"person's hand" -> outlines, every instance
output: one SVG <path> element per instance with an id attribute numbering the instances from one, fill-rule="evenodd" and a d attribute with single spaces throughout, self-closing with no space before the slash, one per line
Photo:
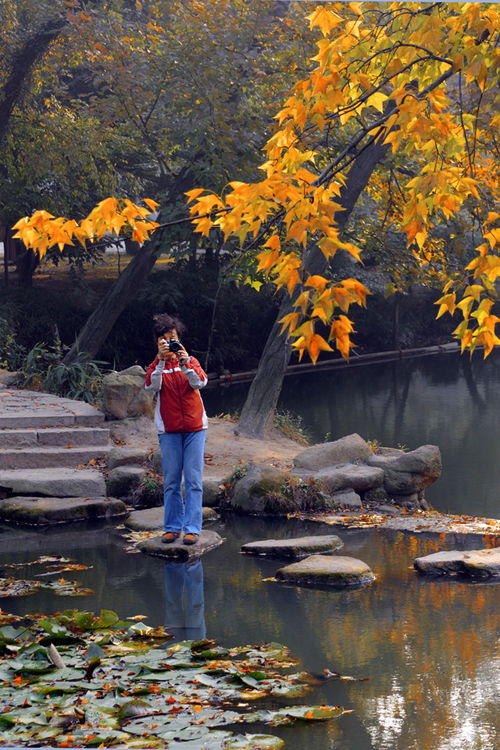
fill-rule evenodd
<path id="1" fill-rule="evenodd" d="M 182 349 L 177 352 L 177 357 L 181 366 L 187 365 L 186 364 L 189 357 L 189 356 L 187 352 L 183 346 Z"/>
<path id="2" fill-rule="evenodd" d="M 158 347 L 158 358 L 161 360 L 169 359 L 173 357 L 169 351 L 168 343 L 164 340 L 163 340 L 159 342 Z"/>

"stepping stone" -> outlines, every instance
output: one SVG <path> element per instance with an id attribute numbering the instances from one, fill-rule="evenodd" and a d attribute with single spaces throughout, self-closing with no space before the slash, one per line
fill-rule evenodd
<path id="1" fill-rule="evenodd" d="M 335 535 L 326 535 L 324 536 L 309 536 L 297 538 L 276 540 L 272 539 L 252 542 L 242 545 L 241 552 L 248 554 L 289 558 L 303 558 L 313 554 L 332 552 L 342 547 L 343 543 L 339 537 Z"/>
<path id="2" fill-rule="evenodd" d="M 91 469 L 48 468 L 31 470 L 0 470 L 0 492 L 5 489 L 8 495 L 40 495 L 52 497 L 106 497 L 106 490 L 104 478 L 99 471 Z"/>
<path id="3" fill-rule="evenodd" d="M 114 498 L 64 497 L 12 497 L 0 502 L 0 521 L 22 525 L 42 526 L 86 520 L 94 520 L 125 515 L 128 511 L 126 505 L 120 500 Z"/>
<path id="4" fill-rule="evenodd" d="M 152 531 L 156 530 L 163 531 L 164 521 L 164 508 L 161 506 L 131 512 L 124 523 L 126 527 L 136 531 Z M 218 514 L 211 508 L 202 507 L 203 523 L 216 520 L 219 518 Z"/>
<path id="5" fill-rule="evenodd" d="M 168 544 L 162 543 L 160 536 L 152 538 L 138 544 L 138 548 L 143 552 L 150 555 L 162 557 L 169 560 L 181 562 L 197 558 L 209 551 L 221 545 L 224 541 L 217 532 L 202 530 L 198 542 L 193 545 L 184 545 L 181 540 Z"/>
<path id="6" fill-rule="evenodd" d="M 19 469 L 29 469 L 63 467 L 77 466 L 105 456 L 108 450 L 106 446 L 72 447 L 44 447 L 36 447 L 7 449 L 3 448 L 0 454 L 0 470 Z"/>
<path id="7" fill-rule="evenodd" d="M 490 549 L 470 550 L 454 550 L 437 552 L 414 560 L 414 567 L 420 574 L 432 576 L 450 576 L 457 575 L 472 578 L 486 579 L 491 578 L 500 578 L 500 549 L 495 547 Z"/>
<path id="8" fill-rule="evenodd" d="M 281 582 L 304 586 L 316 586 L 336 588 L 349 588 L 363 586 L 369 584 L 375 580 L 375 576 L 367 564 L 360 560 L 352 557 L 320 555 L 314 555 L 280 569 L 276 573 L 276 579 Z"/>

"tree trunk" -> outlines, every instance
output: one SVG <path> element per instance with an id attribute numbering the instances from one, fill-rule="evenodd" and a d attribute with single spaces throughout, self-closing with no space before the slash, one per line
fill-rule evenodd
<path id="1" fill-rule="evenodd" d="M 252 382 L 235 432 L 250 437 L 263 438 L 270 424 L 279 398 L 286 369 L 291 355 L 292 349 L 286 334 L 280 335 L 280 326 L 278 322 L 282 317 L 293 309 L 293 300 L 287 297 L 282 304 L 265 345 L 256 374 Z M 339 231 L 343 231 L 358 198 L 367 185 L 375 167 L 382 159 L 388 150 L 388 146 L 371 143 L 357 158 L 350 169 L 346 185 L 343 189 L 339 201 L 345 210 L 336 215 Z M 315 246 L 308 251 L 304 264 L 307 274 L 324 274 L 328 264 L 320 249 Z"/>
<path id="2" fill-rule="evenodd" d="M 20 243 L 22 248 L 24 249 L 16 259 L 16 265 L 19 287 L 26 289 L 33 287 L 33 274 L 40 262 L 39 255 L 32 250 L 25 248 L 23 244 Z"/>
<path id="3" fill-rule="evenodd" d="M 5 138 L 12 113 L 20 98 L 27 80 L 38 61 L 42 58 L 51 43 L 61 32 L 68 22 L 63 15 L 45 21 L 34 35 L 26 40 L 21 48 L 14 54 L 10 72 L 6 81 L 0 90 L 0 145 Z"/>
<path id="4" fill-rule="evenodd" d="M 78 335 L 73 345 L 62 361 L 67 365 L 78 359 L 91 359 L 95 357 L 101 348 L 117 319 L 127 305 L 134 297 L 140 287 L 147 278 L 157 259 L 157 253 L 160 247 L 160 238 L 153 238 L 145 243 L 140 252 L 133 258 L 91 315 Z"/>

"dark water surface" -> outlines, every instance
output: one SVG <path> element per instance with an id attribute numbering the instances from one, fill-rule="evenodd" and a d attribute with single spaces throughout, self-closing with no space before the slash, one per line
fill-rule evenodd
<path id="1" fill-rule="evenodd" d="M 304 702 L 338 704 L 354 711 L 338 720 L 315 726 L 260 729 L 283 736 L 288 750 L 490 750 L 498 749 L 500 664 L 498 645 L 500 590 L 498 586 L 422 579 L 411 568 L 415 557 L 445 548 L 479 548 L 488 543 L 484 538 L 413 537 L 399 533 L 368 530 L 340 531 L 345 546 L 340 553 L 361 558 L 373 568 L 378 580 L 366 589 L 342 592 L 290 587 L 262 580 L 273 576 L 280 562 L 240 555 L 240 544 L 256 539 L 332 533 L 331 527 L 299 521 L 267 520 L 228 516 L 213 526 L 227 541 L 194 566 L 173 565 L 142 554 L 127 554 L 122 536 L 112 526 L 90 527 L 82 525 L 41 532 L 0 528 L 0 563 L 34 560 L 39 554 L 64 554 L 93 567 L 74 576 L 96 594 L 80 598 L 58 597 L 47 591 L 23 598 L 0 599 L 1 608 L 14 613 L 53 612 L 72 607 L 115 610 L 123 617 L 144 613 L 151 625 L 163 624 L 180 638 L 208 635 L 226 645 L 277 641 L 287 644 L 305 669 L 320 673 L 326 667 L 341 674 L 369 678 L 362 682 L 328 681 L 305 697 Z M 431 441 L 442 448 L 445 471 L 431 496 L 437 508 L 497 516 L 500 472 L 498 411 L 500 390 L 500 358 L 474 362 L 470 369 L 452 355 L 288 378 L 281 405 L 299 413 L 317 441 L 330 431 L 332 439 L 354 431 L 389 445 L 405 444 L 409 449 Z M 206 394 L 209 414 L 231 410 L 242 398 L 243 390 L 230 389 Z M 32 576 L 35 568 L 27 568 L 24 575 Z"/>
<path id="2" fill-rule="evenodd" d="M 96 610 L 109 607 L 124 617 L 144 613 L 151 625 L 164 624 L 180 638 L 209 636 L 227 645 L 275 641 L 287 644 L 305 669 L 320 673 L 325 667 L 345 675 L 370 678 L 363 682 L 331 681 L 312 691 L 303 701 L 341 705 L 354 712 L 323 725 L 291 728 L 261 728 L 284 737 L 288 750 L 463 750 L 494 750 L 497 746 L 500 661 L 497 649 L 499 589 L 493 585 L 423 580 L 410 567 L 415 557 L 448 545 L 437 539 L 418 539 L 398 533 L 357 530 L 339 532 L 345 545 L 341 553 L 361 558 L 373 568 L 378 580 L 366 589 L 344 592 L 288 587 L 263 579 L 272 577 L 280 562 L 240 555 L 241 543 L 271 536 L 287 537 L 310 533 L 332 533 L 330 527 L 302 522 L 228 517 L 214 527 L 227 541 L 193 567 L 169 564 L 142 554 L 126 554 L 120 534 L 109 527 L 86 529 L 82 526 L 40 533 L 11 530 L 0 532 L 0 562 L 33 560 L 40 554 L 63 554 L 94 567 L 77 575 L 79 582 L 94 589 L 96 595 L 76 598 L 58 597 L 46 592 L 22 598 L 0 600 L 5 611 L 25 613 L 40 611 L 50 613 L 71 607 Z M 461 544 L 481 546 L 470 539 Z"/>
<path id="3" fill-rule="evenodd" d="M 286 377 L 278 408 L 299 415 L 313 442 L 336 439 L 355 431 L 368 440 L 376 440 L 383 445 L 412 449 L 424 444 L 435 444 L 440 447 L 443 459 L 443 473 L 438 483 L 427 491 L 427 497 L 438 510 L 500 518 L 500 351 L 483 361 L 481 353 L 476 353 L 471 361 L 467 355 L 446 354 L 326 371 L 322 370 Z M 204 391 L 204 399 L 209 416 L 238 411 L 244 402 L 248 384 Z"/>

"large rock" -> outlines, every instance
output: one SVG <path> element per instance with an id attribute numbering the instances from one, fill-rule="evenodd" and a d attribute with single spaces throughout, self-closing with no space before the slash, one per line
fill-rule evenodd
<path id="1" fill-rule="evenodd" d="M 276 572 L 276 579 L 281 582 L 289 583 L 306 586 L 321 586 L 337 588 L 343 588 L 358 587 L 369 584 L 375 580 L 375 576 L 367 564 L 355 558 L 341 556 L 313 555 L 296 563 L 283 567 Z"/>
<path id="2" fill-rule="evenodd" d="M 436 481 L 440 476 L 442 467 L 440 449 L 435 445 L 425 445 L 407 453 L 373 454 L 368 460 L 368 465 L 384 469 L 384 487 L 389 497 L 396 496 L 409 496 L 422 491 Z"/>
<path id="3" fill-rule="evenodd" d="M 221 484 L 221 480 L 206 477 L 203 480 L 203 505 L 212 508 L 216 507 L 220 504 L 221 492 L 220 486 Z"/>
<path id="4" fill-rule="evenodd" d="M 469 550 L 462 551 L 458 550 L 442 551 L 418 558 L 414 562 L 414 567 L 419 573 L 432 576 L 455 575 L 484 579 L 493 578 L 500 578 L 500 548 Z"/>
<path id="5" fill-rule="evenodd" d="M 333 493 L 330 497 L 332 507 L 337 507 L 339 506 L 351 508 L 358 508 L 362 506 L 361 497 L 352 489 L 346 489 L 341 491 Z"/>
<path id="6" fill-rule="evenodd" d="M 199 557 L 209 551 L 221 545 L 224 541 L 217 532 L 202 530 L 197 543 L 193 545 L 185 545 L 179 540 L 172 543 L 166 544 L 161 541 L 161 537 L 154 537 L 138 544 L 138 548 L 143 552 L 150 555 L 162 557 L 173 561 L 184 562 Z"/>
<path id="7" fill-rule="evenodd" d="M 367 442 L 356 433 L 354 433 L 334 441 L 315 445 L 305 449 L 295 457 L 294 464 L 296 468 L 314 471 L 320 470 L 338 464 L 352 463 L 360 461 L 365 461 L 372 455 L 372 451 Z"/>
<path id="8" fill-rule="evenodd" d="M 109 451 L 107 461 L 108 469 L 112 470 L 118 466 L 131 465 L 142 465 L 148 458 L 148 450 L 142 447 L 133 445 L 135 446 L 118 446 L 114 447 Z"/>
<path id="9" fill-rule="evenodd" d="M 342 540 L 337 535 L 325 535 L 323 536 L 309 536 L 297 538 L 283 539 L 271 539 L 246 543 L 241 548 L 241 552 L 248 554 L 277 557 L 292 558 L 302 558 L 314 554 L 333 552 L 343 546 Z"/>
<path id="10" fill-rule="evenodd" d="M 230 501 L 230 505 L 235 510 L 243 513 L 254 514 L 285 515 L 298 509 L 297 503 L 283 494 L 283 488 L 288 479 L 288 475 L 274 468 L 264 464 L 250 463 L 245 475 L 236 481 Z"/>
<path id="11" fill-rule="evenodd" d="M 114 371 L 105 376 L 103 380 L 103 409 L 108 417 L 122 419 L 144 415 L 152 416 L 154 409 L 154 402 L 152 393 L 144 389 L 145 373 L 144 369 L 137 364 L 120 372 Z"/>
<path id="12" fill-rule="evenodd" d="M 88 520 L 93 520 L 126 515 L 128 511 L 124 503 L 116 498 L 62 497 L 12 497 L 0 502 L 0 521 L 22 525 L 42 526 Z"/>
<path id="13" fill-rule="evenodd" d="M 129 499 L 133 493 L 140 485 L 146 473 L 142 467 L 130 466 L 118 466 L 109 472 L 107 482 L 107 494 L 110 496 Z"/>
<path id="14" fill-rule="evenodd" d="M 335 493 L 341 490 L 345 490 L 350 489 L 356 492 L 363 492 L 375 488 L 382 487 L 384 482 L 384 471 L 380 468 L 364 465 L 351 464 L 350 463 L 334 466 L 319 471 L 314 475 L 319 483 L 330 493 Z"/>

